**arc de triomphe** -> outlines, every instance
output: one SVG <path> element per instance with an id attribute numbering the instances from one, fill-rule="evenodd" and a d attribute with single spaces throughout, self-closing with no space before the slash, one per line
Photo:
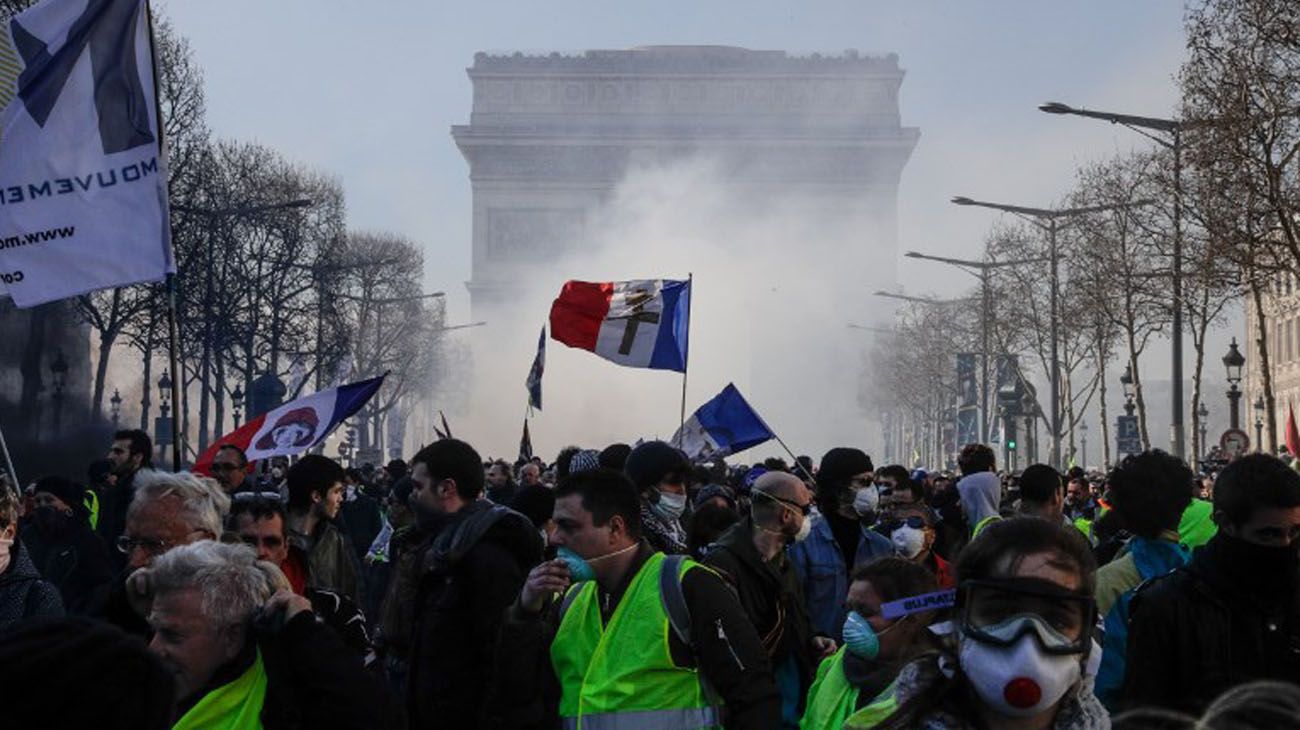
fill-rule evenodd
<path id="1" fill-rule="evenodd" d="M 704 152 L 720 156 L 725 174 L 746 185 L 778 185 L 784 193 L 815 195 L 827 209 L 866 213 L 880 226 L 871 247 L 890 263 L 876 275 L 892 281 L 897 185 L 920 132 L 900 125 L 898 96 L 903 74 L 894 55 L 873 58 L 850 51 L 838 56 L 793 57 L 784 52 L 708 46 L 655 46 L 625 50 L 592 50 L 576 56 L 477 53 L 468 73 L 474 89 L 470 124 L 452 127 L 453 138 L 469 164 L 473 196 L 473 257 L 469 289 L 474 310 L 489 309 L 518 286 L 522 270 L 583 246 L 586 222 L 634 163 L 661 163 Z"/>

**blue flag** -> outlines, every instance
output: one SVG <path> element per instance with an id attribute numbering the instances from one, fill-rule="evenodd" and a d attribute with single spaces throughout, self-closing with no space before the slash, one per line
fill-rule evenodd
<path id="1" fill-rule="evenodd" d="M 696 410 L 674 437 L 674 442 L 693 460 L 724 457 L 748 449 L 772 439 L 776 436 L 763 420 L 745 400 L 733 384 L 728 384 L 719 394 Z"/>

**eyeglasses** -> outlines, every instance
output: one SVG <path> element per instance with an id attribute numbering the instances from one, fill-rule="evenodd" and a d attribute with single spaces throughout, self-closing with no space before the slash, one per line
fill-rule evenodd
<path id="1" fill-rule="evenodd" d="M 805 517 L 810 516 L 812 509 L 812 503 L 799 503 L 772 495 L 758 490 L 754 490 L 754 494 L 763 496 L 774 501 L 784 504 L 798 511 Z"/>
<path id="2" fill-rule="evenodd" d="M 115 544 L 118 550 L 122 553 L 128 555 L 138 548 L 151 555 L 160 555 L 171 547 L 173 544 L 163 540 L 132 538 L 123 534 L 116 539 Z"/>
<path id="3" fill-rule="evenodd" d="M 1048 581 L 1030 578 L 993 581 L 967 580 L 959 587 L 958 602 L 961 609 L 961 626 L 964 633 L 974 639 L 999 646 L 1011 646 L 1023 636 L 1032 634 L 1043 651 L 1049 654 L 1062 655 L 1087 653 L 1091 645 L 1091 627 L 1096 619 L 1096 604 L 1091 596 L 1070 591 Z"/>
<path id="4" fill-rule="evenodd" d="M 232 495 L 232 501 L 241 502 L 257 500 L 263 500 L 281 502 L 282 498 L 280 492 L 266 491 L 258 491 L 254 492 L 237 492 Z"/>

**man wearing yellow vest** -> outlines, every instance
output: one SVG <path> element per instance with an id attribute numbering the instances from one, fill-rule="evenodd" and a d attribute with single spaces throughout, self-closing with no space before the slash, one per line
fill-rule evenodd
<path id="1" fill-rule="evenodd" d="M 782 710 L 766 652 L 734 593 L 716 573 L 685 558 L 657 553 L 641 538 L 640 501 L 631 481 L 617 471 L 595 470 L 570 475 L 557 489 L 552 544 L 558 547 L 559 558 L 539 564 L 528 576 L 517 603 L 507 611 L 498 652 L 498 701 L 513 708 L 515 726 L 551 726 L 557 714 L 564 729 L 674 730 L 692 728 L 777 728 Z"/>
<path id="2" fill-rule="evenodd" d="M 149 599 L 149 621 L 155 633 L 149 646 L 174 676 L 178 706 L 172 730 L 252 730 L 306 727 L 353 728 L 384 728 L 389 726 L 384 696 L 376 678 L 364 670 L 361 659 L 312 614 L 310 601 L 291 592 L 283 573 L 271 563 L 257 560 L 251 548 L 205 540 L 170 549 L 130 579 Z"/>

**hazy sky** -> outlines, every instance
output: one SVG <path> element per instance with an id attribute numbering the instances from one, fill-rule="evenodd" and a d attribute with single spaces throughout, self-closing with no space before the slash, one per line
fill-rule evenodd
<path id="1" fill-rule="evenodd" d="M 1182 3 L 1168 0 L 941 2 L 920 0 L 878 1 L 658 0 L 654 2 L 496 1 L 437 3 L 426 0 L 378 0 L 367 3 L 326 0 L 161 0 L 156 4 L 191 42 L 205 74 L 210 125 L 218 136 L 261 141 L 294 159 L 339 177 L 346 192 L 350 227 L 393 231 L 423 243 L 430 287 L 448 291 L 453 320 L 467 315 L 470 238 L 469 171 L 450 137 L 449 127 L 468 121 L 472 91 L 465 72 L 477 51 L 567 52 L 661 44 L 729 45 L 803 53 L 839 53 L 852 47 L 871 54 L 896 53 L 907 74 L 900 91 L 903 124 L 921 129 L 920 143 L 904 173 L 900 194 L 900 248 L 976 257 L 995 213 L 949 205 L 952 194 L 1027 205 L 1050 205 L 1067 190 L 1078 164 L 1149 144 L 1131 131 L 1095 121 L 1041 114 L 1035 106 L 1045 100 L 1153 116 L 1170 115 L 1177 95 L 1172 79 L 1183 56 Z M 936 265 L 903 260 L 901 288 L 917 294 L 968 285 L 967 278 Z M 1167 350 L 1153 349 L 1148 367 L 1152 378 L 1168 377 Z M 1168 419 L 1154 403 L 1153 441 L 1165 442 Z M 1222 345 L 1211 345 L 1216 380 L 1227 334 Z M 871 320 L 868 312 L 847 314 L 846 320 Z M 1222 415 L 1221 395 L 1210 406 Z"/>

